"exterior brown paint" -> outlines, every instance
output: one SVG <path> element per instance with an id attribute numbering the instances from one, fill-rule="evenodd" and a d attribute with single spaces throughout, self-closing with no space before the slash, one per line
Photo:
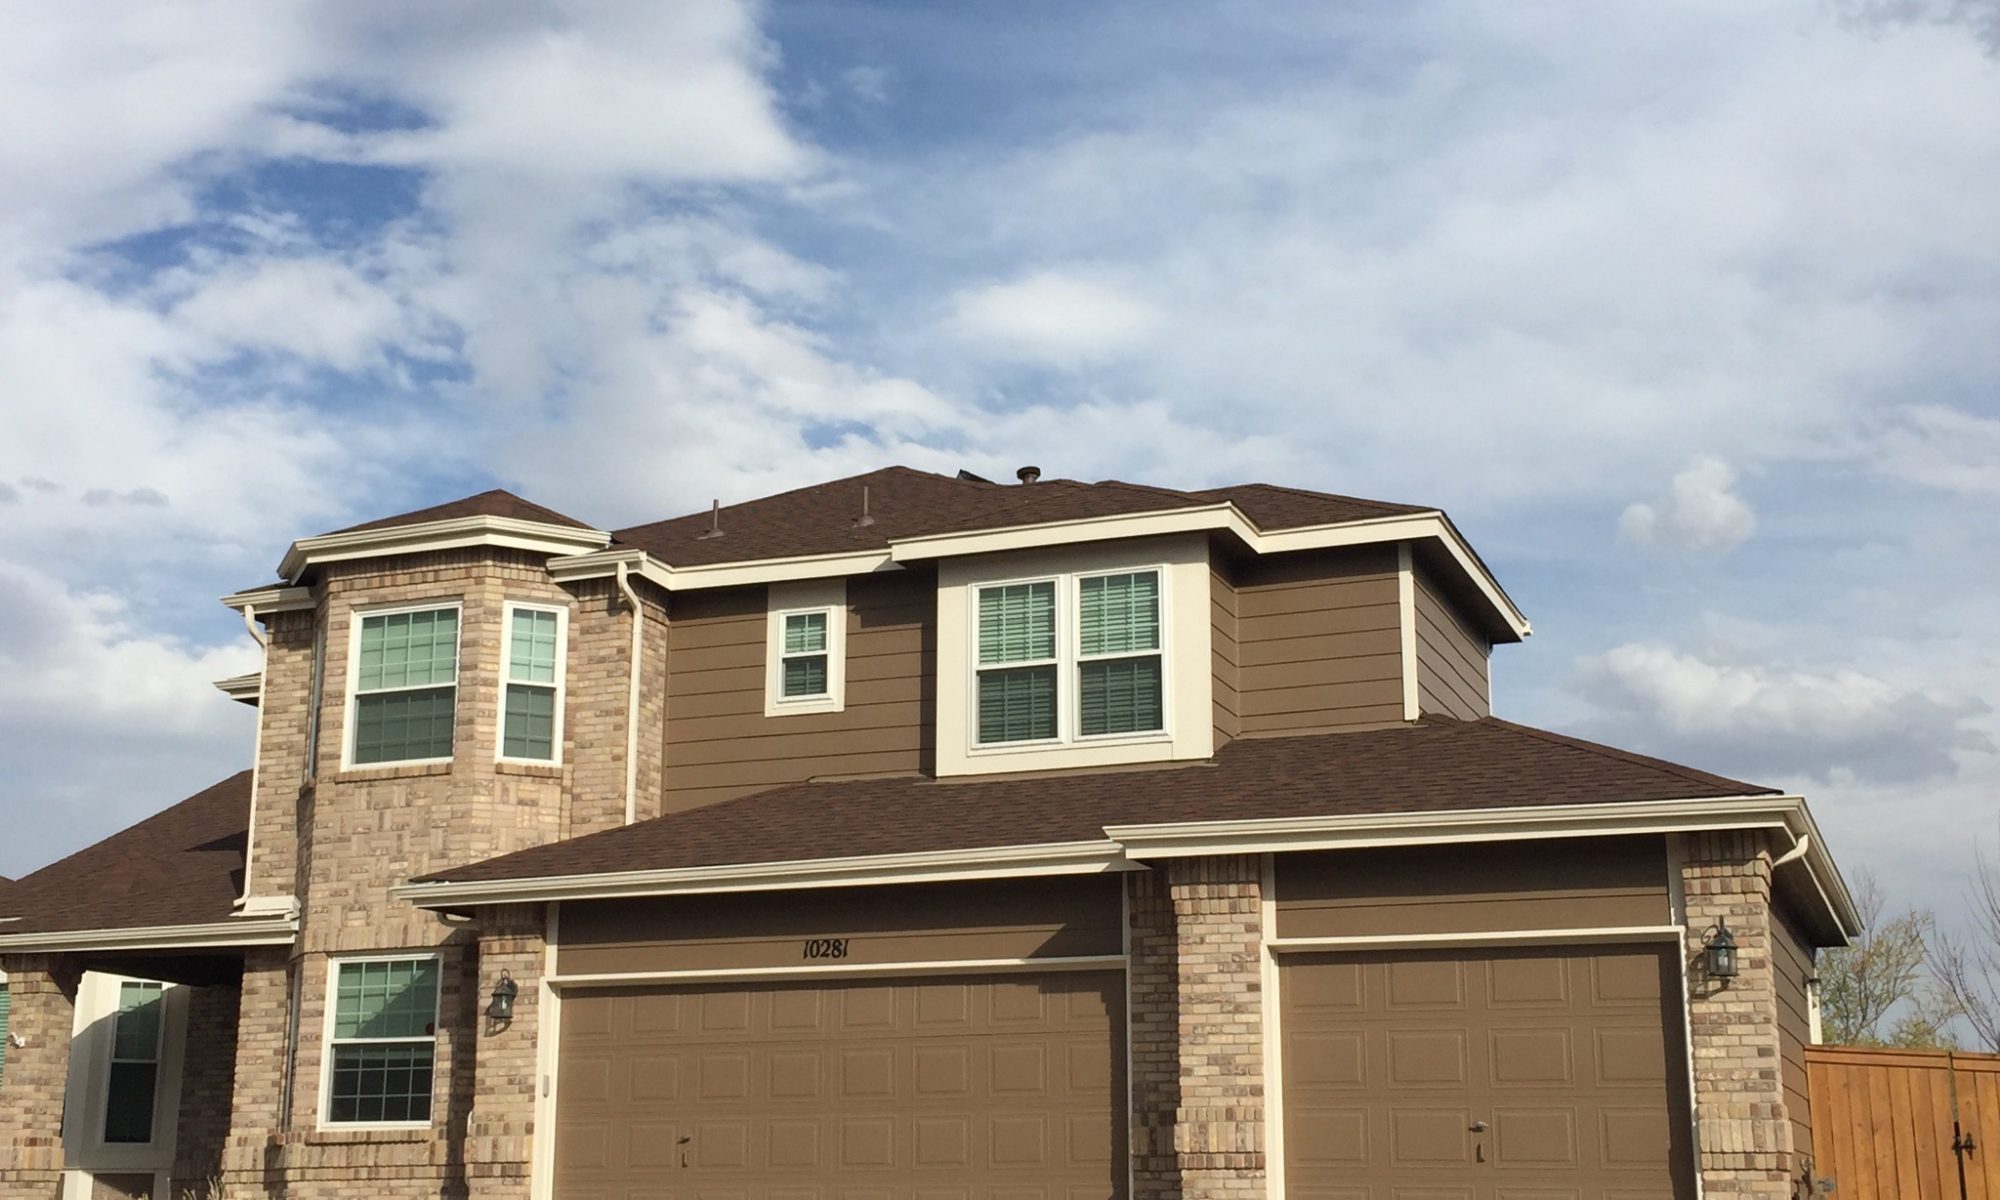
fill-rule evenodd
<path id="1" fill-rule="evenodd" d="M 1281 969 L 1286 1194 L 1299 1200 L 1388 1200 L 1420 1196 L 1486 1200 L 1550 1196 L 1615 1196 L 1625 1200 L 1669 1200 L 1694 1194 L 1677 963 L 1663 946 L 1289 956 Z"/>
<path id="2" fill-rule="evenodd" d="M 1211 544 L 1211 619 L 1212 703 L 1214 715 L 1214 744 L 1218 749 L 1241 733 L 1239 681 L 1240 668 L 1237 591 L 1229 570 L 1217 562 L 1218 550 Z"/>
<path id="3" fill-rule="evenodd" d="M 1671 921 L 1665 842 L 1661 837 L 1616 837 L 1532 842 L 1390 848 L 1280 856 L 1276 861 L 1278 937 L 1376 936 L 1663 926 Z"/>
<path id="4" fill-rule="evenodd" d="M 1456 606 L 1447 600 L 1433 573 L 1419 561 L 1414 567 L 1413 591 L 1419 710 L 1472 721 L 1490 715 L 1489 696 L 1490 645 L 1485 636 L 1475 630 L 1460 616 Z"/>
<path id="5" fill-rule="evenodd" d="M 1781 1080 L 1794 1130 L 1794 1147 L 1802 1152 L 1813 1145 L 1810 1096 L 1805 1049 L 1811 1042 L 1810 998 L 1808 980 L 1816 975 L 1815 951 L 1810 940 L 1804 937 L 1784 907 L 1773 906 L 1771 951 L 1778 1011 Z"/>
<path id="6" fill-rule="evenodd" d="M 1115 875 L 837 889 L 810 894 L 767 892 L 682 898 L 564 903 L 559 919 L 558 973 L 570 975 L 815 966 L 827 967 L 1118 955 L 1122 950 L 1121 879 Z"/>
<path id="7" fill-rule="evenodd" d="M 849 578 L 845 706 L 841 712 L 765 717 L 767 598 L 763 587 L 685 593 L 674 598 L 669 633 L 665 812 L 678 811 L 810 778 L 923 772 L 932 769 L 935 721 L 935 575 L 926 569 Z"/>
<path id="8" fill-rule="evenodd" d="M 1397 555 L 1394 546 L 1369 546 L 1322 552 L 1300 552 L 1241 561 L 1233 566 L 1238 731 L 1243 735 L 1305 732 L 1395 722 L 1403 719 L 1401 652 Z"/>

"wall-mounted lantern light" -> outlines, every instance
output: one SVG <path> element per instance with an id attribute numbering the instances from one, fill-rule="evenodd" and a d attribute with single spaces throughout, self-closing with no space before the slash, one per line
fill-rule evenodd
<path id="1" fill-rule="evenodd" d="M 1719 919 L 1715 931 L 1706 946 L 1708 974 L 1712 977 L 1725 980 L 1735 978 L 1739 971 L 1736 940 L 1726 925 L 1726 921 Z"/>
<path id="2" fill-rule="evenodd" d="M 486 1011 L 488 1016 L 498 1022 L 512 1021 L 514 1002 L 519 990 L 518 986 L 504 970 L 492 993 L 491 1003 Z"/>

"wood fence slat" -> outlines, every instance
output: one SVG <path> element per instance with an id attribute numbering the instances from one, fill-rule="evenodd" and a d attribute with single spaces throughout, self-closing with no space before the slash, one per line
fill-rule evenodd
<path id="1" fill-rule="evenodd" d="M 1955 1080 L 1960 1124 L 1978 1150 L 1965 1158 L 1966 1200 L 2000 1200 L 2000 1161 L 1988 1161 L 2000 1157 L 2000 1055 L 1947 1055 L 1943 1052 L 1810 1047 L 1806 1050 L 1808 1100 L 1812 1107 L 1812 1152 L 1817 1177 L 1836 1181 L 1837 1195 L 1848 1200 L 1958 1200 L 1958 1162 L 1952 1151 L 1953 1087 Z"/>
<path id="2" fill-rule="evenodd" d="M 1946 1197 L 1939 1162 L 1938 1110 L 1934 1094 L 1935 1084 L 1943 1072 L 1939 1070 L 1911 1071 L 1912 1121 L 1918 1146 L 1918 1197 Z"/>
<path id="3" fill-rule="evenodd" d="M 1912 1070 L 1881 1071 L 1887 1078 L 1889 1093 L 1888 1117 L 1894 1144 L 1893 1164 L 1898 1195 L 1914 1197 L 1920 1195 L 1916 1162 L 1920 1149 L 1914 1121 Z"/>

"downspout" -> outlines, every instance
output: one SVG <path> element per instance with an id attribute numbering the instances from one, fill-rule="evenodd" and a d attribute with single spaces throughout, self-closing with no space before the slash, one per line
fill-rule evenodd
<path id="1" fill-rule="evenodd" d="M 1809 852 L 1811 843 L 1809 834 L 1802 833 L 1797 836 L 1794 846 L 1784 854 L 1772 862 L 1771 867 L 1773 873 L 1780 867 L 1803 857 Z"/>
<path id="2" fill-rule="evenodd" d="M 626 772 L 625 789 L 625 822 L 628 826 L 636 821 L 637 751 L 639 731 L 639 715 L 643 636 L 643 612 L 636 591 L 630 583 L 628 564 L 621 560 L 616 567 L 616 584 L 632 613 L 631 656 L 628 703 L 627 738 L 625 753 Z"/>
<path id="3" fill-rule="evenodd" d="M 256 808 L 261 767 L 261 745 L 265 714 L 265 688 L 268 672 L 268 655 L 270 636 L 256 624 L 254 604 L 246 603 L 241 611 L 246 631 L 260 647 L 259 692 L 253 747 L 253 762 L 248 829 L 246 836 L 243 889 L 233 906 L 240 909 L 246 904 L 250 894 L 256 830 Z"/>

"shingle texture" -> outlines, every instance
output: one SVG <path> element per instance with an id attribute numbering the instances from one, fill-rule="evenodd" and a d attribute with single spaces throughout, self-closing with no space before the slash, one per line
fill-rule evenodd
<path id="1" fill-rule="evenodd" d="M 1448 811 L 1747 795 L 1771 789 L 1489 717 L 1472 723 L 1435 719 L 1380 730 L 1232 741 L 1208 763 L 1164 769 L 955 781 L 911 777 L 803 783 L 434 874 L 431 880 L 484 881 L 1100 840 L 1110 825 Z"/>
<path id="2" fill-rule="evenodd" d="M 251 771 L 236 774 L 111 837 L 0 889 L 0 917 L 20 917 L 0 924 L 0 936 L 29 933 L 205 924 L 228 920 L 241 887 L 249 814 Z"/>
<path id="3" fill-rule="evenodd" d="M 332 532 L 346 533 L 388 528 L 474 516 L 491 516 L 588 529 L 590 525 L 501 489 L 494 489 L 445 503 L 354 525 Z"/>
<path id="4" fill-rule="evenodd" d="M 1023 485 L 954 478 L 901 467 L 893 467 L 721 508 L 719 522 L 707 511 L 616 531 L 613 544 L 636 547 L 671 565 L 690 566 L 887 548 L 896 539 L 1186 508 L 1233 500 L 1261 529 L 1291 528 L 1434 510 L 1256 484 L 1193 493 L 1114 481 L 1091 483 L 1058 479 Z M 864 488 L 871 523 L 862 524 Z M 723 536 L 703 537 L 718 526 Z"/>

